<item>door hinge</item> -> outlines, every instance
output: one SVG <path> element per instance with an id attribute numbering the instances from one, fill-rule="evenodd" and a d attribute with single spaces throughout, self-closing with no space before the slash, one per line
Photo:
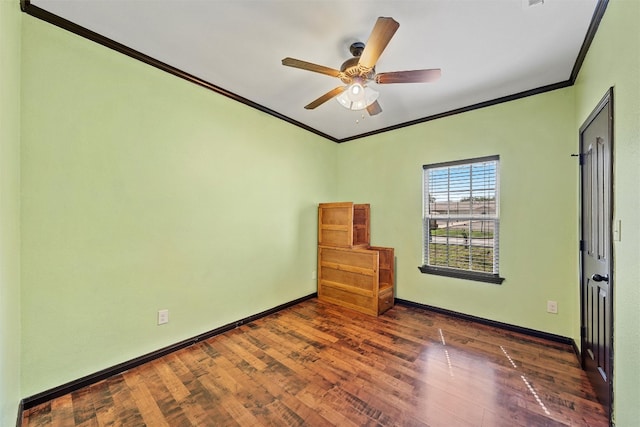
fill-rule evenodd
<path id="1" fill-rule="evenodd" d="M 579 243 L 579 249 L 580 251 L 584 251 L 585 249 L 585 242 L 584 240 L 580 240 Z"/>

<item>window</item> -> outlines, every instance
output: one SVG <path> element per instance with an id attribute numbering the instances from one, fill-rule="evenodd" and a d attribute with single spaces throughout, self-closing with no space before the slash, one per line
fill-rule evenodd
<path id="1" fill-rule="evenodd" d="M 436 274 L 500 284 L 504 279 L 499 277 L 498 271 L 499 261 L 499 156 L 492 156 L 483 158 L 427 165 L 423 166 L 423 216 L 424 238 L 424 262 L 420 269 L 423 273 Z"/>

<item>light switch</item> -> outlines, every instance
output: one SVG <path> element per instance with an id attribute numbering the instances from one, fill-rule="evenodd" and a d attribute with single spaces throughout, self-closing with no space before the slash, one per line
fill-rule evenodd
<path id="1" fill-rule="evenodd" d="M 621 241 L 621 220 L 615 220 L 613 226 L 613 237 L 614 241 Z"/>

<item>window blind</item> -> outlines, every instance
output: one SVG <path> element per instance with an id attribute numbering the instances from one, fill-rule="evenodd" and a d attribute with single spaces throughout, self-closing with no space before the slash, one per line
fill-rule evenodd
<path id="1" fill-rule="evenodd" d="M 498 275 L 499 255 L 499 219 L 498 156 L 486 158 L 424 166 L 424 265 L 436 268 L 443 268 Z"/>

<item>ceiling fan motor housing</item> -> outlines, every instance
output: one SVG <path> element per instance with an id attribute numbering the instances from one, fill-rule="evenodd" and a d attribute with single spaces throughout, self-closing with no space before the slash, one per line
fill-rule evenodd
<path id="1" fill-rule="evenodd" d="M 365 44 L 361 42 L 354 42 L 350 47 L 350 51 L 353 57 L 345 61 L 341 66 L 340 70 L 344 75 L 340 77 L 344 84 L 351 84 L 356 77 L 363 82 L 368 80 L 372 80 L 375 75 L 375 67 L 371 69 L 367 69 L 359 65 L 360 57 L 365 47 Z"/>

